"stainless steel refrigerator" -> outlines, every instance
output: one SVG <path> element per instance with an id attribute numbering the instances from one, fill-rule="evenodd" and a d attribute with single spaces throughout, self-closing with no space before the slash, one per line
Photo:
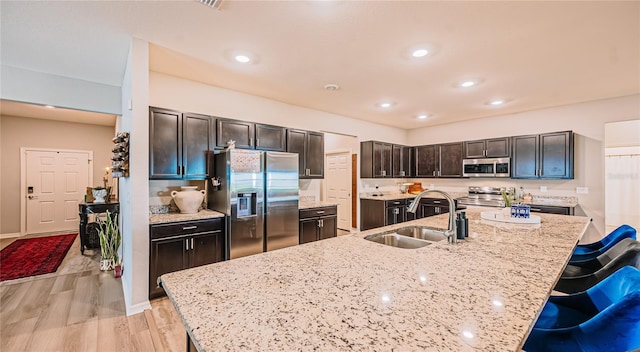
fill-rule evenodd
<path id="1" fill-rule="evenodd" d="M 226 258 L 233 259 L 299 244 L 298 205 L 299 192 L 298 175 L 298 154 L 290 153 L 233 149 L 209 155 L 209 162 L 213 167 L 215 180 L 220 182 L 220 186 L 214 186 L 213 181 L 209 179 L 208 192 L 208 208 L 226 214 L 227 218 Z"/>

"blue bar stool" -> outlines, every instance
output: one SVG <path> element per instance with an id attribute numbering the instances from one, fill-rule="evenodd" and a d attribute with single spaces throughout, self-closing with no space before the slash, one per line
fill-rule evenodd
<path id="1" fill-rule="evenodd" d="M 630 266 L 625 266 L 587 291 L 566 296 L 551 296 L 542 311 L 523 347 L 526 352 L 543 351 L 628 351 L 640 348 L 640 270 Z"/>
<path id="2" fill-rule="evenodd" d="M 640 242 L 628 239 L 625 239 L 611 249 L 610 253 L 622 249 L 619 254 L 613 258 L 608 258 L 606 253 L 599 257 L 604 262 L 609 261 L 605 265 L 599 268 L 602 263 L 594 263 L 590 266 L 585 266 L 567 265 L 564 270 L 554 289 L 564 293 L 575 293 L 587 290 L 611 275 L 624 266 L 633 266 L 640 269 Z"/>
<path id="3" fill-rule="evenodd" d="M 575 249 L 569 262 L 571 263 L 575 261 L 582 261 L 592 259 L 603 253 L 623 239 L 627 238 L 636 239 L 636 230 L 632 227 L 628 225 L 621 225 L 599 241 L 590 244 L 578 245 Z"/>

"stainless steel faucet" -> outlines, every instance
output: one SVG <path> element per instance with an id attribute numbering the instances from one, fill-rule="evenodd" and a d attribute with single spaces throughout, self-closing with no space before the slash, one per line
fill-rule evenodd
<path id="1" fill-rule="evenodd" d="M 453 244 L 457 244 L 457 239 L 455 219 L 455 202 L 453 198 L 447 193 L 439 190 L 432 190 L 426 190 L 419 193 L 409 205 L 407 209 L 408 212 L 415 213 L 418 207 L 420 199 L 424 197 L 427 193 L 436 193 L 441 195 L 448 200 L 449 204 L 449 223 L 448 230 L 441 233 L 448 237 L 448 243 Z"/>

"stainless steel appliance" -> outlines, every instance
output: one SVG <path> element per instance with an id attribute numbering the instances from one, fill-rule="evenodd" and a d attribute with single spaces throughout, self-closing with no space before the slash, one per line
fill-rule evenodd
<path id="1" fill-rule="evenodd" d="M 468 190 L 468 196 L 466 197 L 457 198 L 458 204 L 465 205 L 481 206 L 500 207 L 504 207 L 505 203 L 502 197 L 502 191 L 509 191 L 512 195 L 516 188 L 494 187 L 482 187 L 470 186 Z"/>
<path id="2" fill-rule="evenodd" d="M 485 158 L 481 159 L 463 159 L 463 177 L 510 177 L 510 158 Z"/>
<path id="3" fill-rule="evenodd" d="M 217 187 L 209 179 L 208 196 L 208 208 L 227 214 L 227 258 L 232 259 L 299 244 L 298 203 L 299 194 L 298 173 L 298 154 L 288 153 L 233 149 L 210 155 L 208 161 L 214 172 L 215 178 L 220 183 Z"/>

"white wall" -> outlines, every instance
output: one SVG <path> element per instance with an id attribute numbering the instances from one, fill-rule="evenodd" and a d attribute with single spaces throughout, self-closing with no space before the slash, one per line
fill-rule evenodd
<path id="1" fill-rule="evenodd" d="M 578 196 L 579 202 L 577 213 L 587 215 L 593 219 L 594 230 L 600 235 L 604 234 L 604 208 L 605 204 L 604 189 L 604 126 L 606 122 L 631 120 L 640 118 L 640 95 L 627 96 L 518 113 L 430 127 L 408 131 L 408 145 L 419 145 L 507 136 L 522 135 L 567 130 L 572 130 L 576 133 L 575 148 L 575 180 L 517 180 L 503 181 L 487 179 L 475 180 L 449 180 L 443 179 L 425 180 L 424 183 L 435 183 L 436 187 L 453 188 L 464 191 L 468 185 L 486 184 L 499 186 L 504 185 L 517 185 L 540 195 L 539 186 L 547 186 L 549 195 L 565 195 Z M 576 194 L 575 187 L 589 187 L 589 194 Z"/>
<path id="2" fill-rule="evenodd" d="M 150 308 L 148 297 L 149 259 L 149 162 L 148 158 L 149 150 L 148 111 L 149 102 L 148 51 L 148 42 L 133 38 L 132 40 L 122 87 L 122 115 L 118 119 L 117 126 L 120 131 L 125 131 L 131 133 L 130 148 L 130 176 L 119 180 L 123 240 L 122 245 L 122 253 L 124 271 L 122 278 L 127 315 L 135 314 Z M 132 109 L 128 108 L 130 100 Z"/>
<path id="3" fill-rule="evenodd" d="M 637 120 L 622 121 L 605 124 L 605 148 L 614 148 L 634 146 L 640 145 L 640 119 L 635 119 Z"/>
<path id="4" fill-rule="evenodd" d="M 179 78 L 156 72 L 150 72 L 150 104 L 154 106 L 248 121 L 265 123 L 287 127 L 318 131 L 335 132 L 357 136 L 360 140 L 377 139 L 401 144 L 405 142 L 407 134 L 406 130 L 381 125 L 284 103 Z"/>
<path id="5" fill-rule="evenodd" d="M 5 65 L 1 65 L 2 75 L 0 94 L 2 99 L 61 107 L 119 115 L 121 111 L 121 91 L 119 87 L 50 74 L 32 71 Z"/>

